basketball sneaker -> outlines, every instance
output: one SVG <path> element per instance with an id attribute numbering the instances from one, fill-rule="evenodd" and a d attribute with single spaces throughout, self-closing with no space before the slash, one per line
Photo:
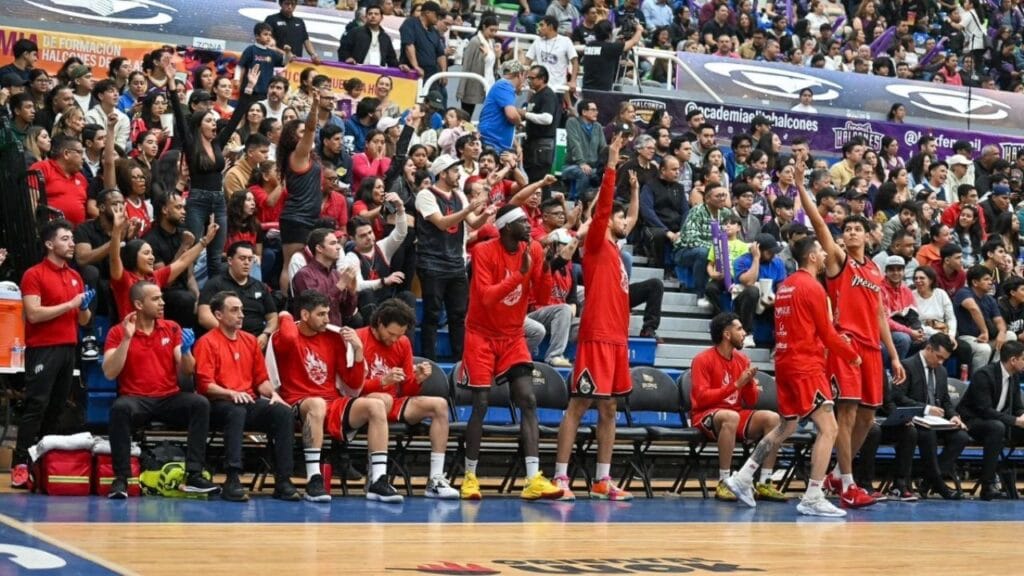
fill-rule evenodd
<path id="1" fill-rule="evenodd" d="M 851 484 L 846 491 L 842 493 L 840 499 L 841 507 L 846 508 L 855 509 L 870 506 L 876 503 L 876 500 L 869 495 L 866 491 L 855 484 Z"/>
<path id="2" fill-rule="evenodd" d="M 272 498 L 284 501 L 298 501 L 302 499 L 302 497 L 289 478 L 275 478 L 275 484 Z"/>
<path id="3" fill-rule="evenodd" d="M 463 480 L 460 490 L 460 497 L 464 500 L 481 500 L 482 498 L 479 481 L 474 473 L 467 472 Z"/>
<path id="4" fill-rule="evenodd" d="M 617 487 L 610 477 L 607 476 L 592 484 L 589 493 L 591 499 L 617 501 L 626 501 L 634 499 L 632 494 Z"/>
<path id="5" fill-rule="evenodd" d="M 30 489 L 32 480 L 30 471 L 27 464 L 18 464 L 12 469 L 11 476 L 11 487 L 15 489 L 26 490 Z"/>
<path id="6" fill-rule="evenodd" d="M 374 481 L 367 487 L 365 497 L 369 500 L 387 503 L 402 503 L 405 499 L 389 482 L 386 475 L 382 475 L 375 481 Z"/>
<path id="7" fill-rule="evenodd" d="M 436 475 L 429 480 L 426 487 L 425 495 L 427 498 L 450 499 L 459 499 L 460 495 L 459 491 L 452 488 L 446 478 L 442 475 Z"/>
<path id="8" fill-rule="evenodd" d="M 539 472 L 529 479 L 521 492 L 520 497 L 525 500 L 536 500 L 540 499 L 551 500 L 559 500 L 563 495 L 563 491 L 556 486 L 544 477 L 543 473 Z"/>
<path id="9" fill-rule="evenodd" d="M 122 477 L 115 477 L 111 484 L 110 490 L 107 496 L 110 499 L 127 499 L 128 495 L 128 484 L 126 479 Z"/>
<path id="10" fill-rule="evenodd" d="M 823 492 L 835 495 L 843 494 L 842 483 L 841 479 L 836 477 L 831 474 L 826 474 L 826 475 L 823 481 L 822 488 Z"/>
<path id="11" fill-rule="evenodd" d="M 552 479 L 556 487 L 562 490 L 562 495 L 558 500 L 565 502 L 571 502 L 575 501 L 575 496 L 570 487 L 570 482 L 568 476 L 557 476 Z"/>
<path id="12" fill-rule="evenodd" d="M 790 499 L 786 495 L 777 489 L 773 483 L 769 482 L 765 483 L 759 483 L 755 484 L 755 499 L 773 502 L 786 502 Z"/>
<path id="13" fill-rule="evenodd" d="M 733 502 L 737 501 L 736 495 L 729 489 L 724 480 L 718 482 L 715 492 L 715 499 L 728 502 Z"/>
<path id="14" fill-rule="evenodd" d="M 221 487 L 207 479 L 201 472 L 193 472 L 187 475 L 186 481 L 181 486 L 181 490 L 188 493 L 201 494 L 208 494 L 213 495 L 221 493 Z"/>
<path id="15" fill-rule="evenodd" d="M 247 491 L 243 488 L 238 472 L 232 471 L 227 474 L 226 480 L 222 488 L 221 497 L 223 500 L 235 502 L 246 502 L 249 498 Z"/>
<path id="16" fill-rule="evenodd" d="M 756 501 L 754 495 L 754 488 L 751 482 L 743 479 L 736 473 L 723 481 L 736 496 L 738 500 L 750 507 L 756 507 Z"/>
<path id="17" fill-rule="evenodd" d="M 797 506 L 797 511 L 802 514 L 806 515 L 838 518 L 846 516 L 846 512 L 836 507 L 822 496 L 812 500 L 806 497 L 802 498 Z"/>
<path id="18" fill-rule="evenodd" d="M 304 498 L 307 501 L 321 503 L 329 503 L 331 500 L 331 495 L 325 488 L 322 474 L 314 474 L 307 482 Z"/>

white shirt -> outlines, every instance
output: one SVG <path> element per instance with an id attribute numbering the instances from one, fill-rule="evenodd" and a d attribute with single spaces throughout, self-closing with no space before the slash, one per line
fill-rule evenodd
<path id="1" fill-rule="evenodd" d="M 266 110 L 266 118 L 273 118 L 279 120 L 282 118 L 283 112 L 286 107 L 282 101 L 279 106 L 276 110 L 272 108 L 272 106 L 268 99 L 265 99 L 260 102 Z"/>
<path id="2" fill-rule="evenodd" d="M 806 105 L 802 103 L 799 103 L 792 107 L 792 111 L 816 114 L 817 112 L 816 108 L 811 105 Z"/>
<path id="3" fill-rule="evenodd" d="M 557 92 L 563 90 L 568 82 L 568 74 L 572 60 L 578 57 L 570 39 L 561 35 L 548 39 L 540 39 L 531 45 L 525 57 L 535 64 L 542 65 L 547 69 L 549 76 L 549 86 Z"/>
<path id="4" fill-rule="evenodd" d="M 370 29 L 371 39 L 369 49 L 365 58 L 362 64 L 367 65 L 378 66 L 382 66 L 380 47 L 380 31 L 379 29 L 375 31 Z"/>
<path id="5" fill-rule="evenodd" d="M 132 147 L 130 140 L 130 120 L 127 115 L 122 112 L 115 107 L 113 111 L 117 116 L 117 121 L 115 125 L 113 135 L 116 144 L 126 151 L 130 151 Z M 106 129 L 107 123 L 107 113 L 98 105 L 86 112 L 85 117 L 86 122 L 100 125 Z"/>

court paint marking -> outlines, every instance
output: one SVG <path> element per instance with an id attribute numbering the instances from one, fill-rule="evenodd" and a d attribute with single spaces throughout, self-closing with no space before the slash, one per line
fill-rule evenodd
<path id="1" fill-rule="evenodd" d="M 73 573 L 80 574 L 135 574 L 131 570 L 80 549 L 60 539 L 43 533 L 27 524 L 0 513 L 0 571 L 6 574 L 11 568 L 15 574 Z"/>

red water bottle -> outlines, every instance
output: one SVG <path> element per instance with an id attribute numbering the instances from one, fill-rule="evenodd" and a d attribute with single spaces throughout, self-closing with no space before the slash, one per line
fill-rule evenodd
<path id="1" fill-rule="evenodd" d="M 965 364 L 961 366 L 960 376 L 960 380 L 964 382 L 968 382 L 968 366 Z"/>

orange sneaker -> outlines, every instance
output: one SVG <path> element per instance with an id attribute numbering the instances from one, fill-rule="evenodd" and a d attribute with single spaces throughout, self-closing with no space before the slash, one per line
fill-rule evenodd
<path id="1" fill-rule="evenodd" d="M 591 499 L 618 501 L 627 501 L 633 498 L 632 494 L 617 487 L 611 479 L 607 476 L 592 484 L 589 493 Z"/>
<path id="2" fill-rule="evenodd" d="M 11 470 L 11 487 L 15 489 L 26 490 L 30 490 L 31 486 L 32 480 L 28 465 L 24 464 L 18 464 Z"/>

